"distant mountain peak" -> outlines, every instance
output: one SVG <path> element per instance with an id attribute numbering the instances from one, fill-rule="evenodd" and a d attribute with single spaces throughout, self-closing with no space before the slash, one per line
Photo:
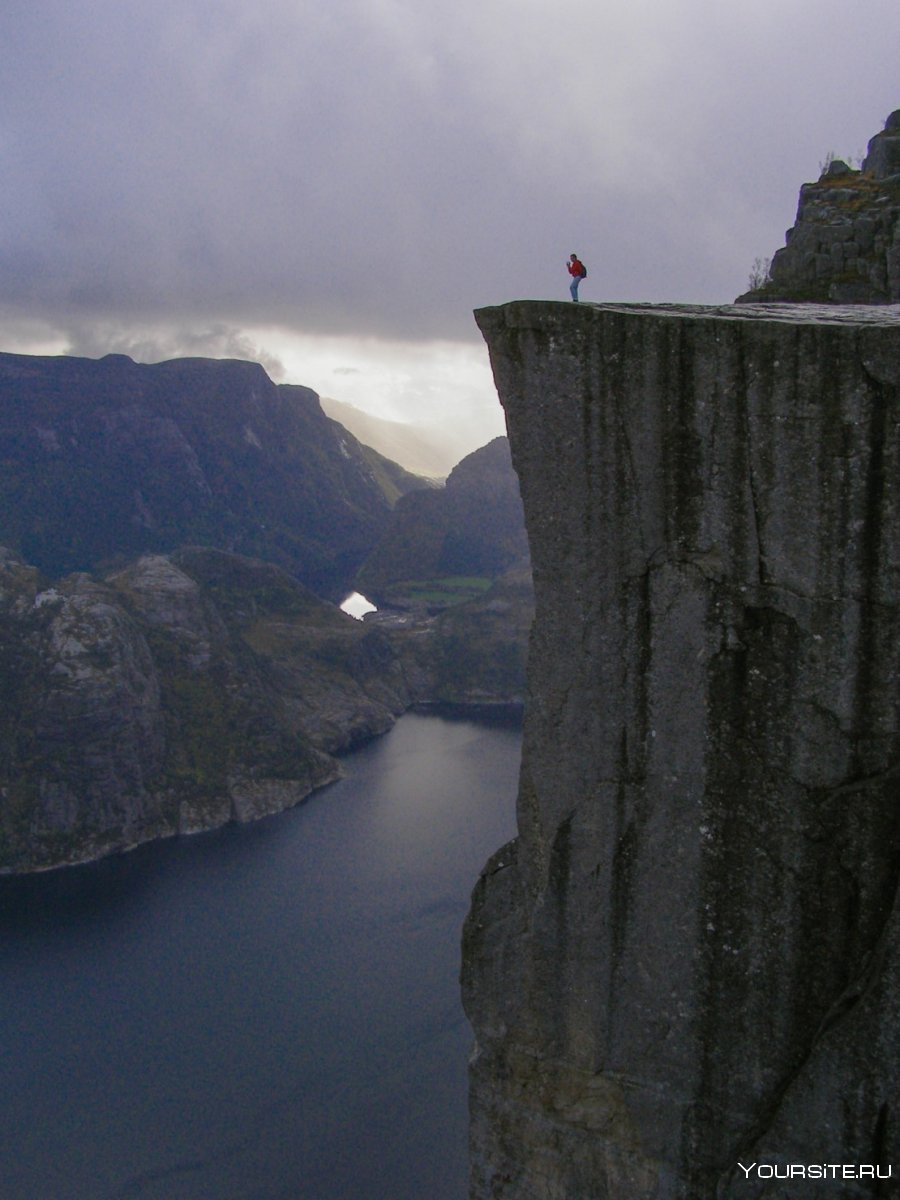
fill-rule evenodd
<path id="1" fill-rule="evenodd" d="M 396 498 L 424 483 L 369 448 L 325 415 L 313 390 L 273 383 L 258 363 L 194 358 L 142 365 L 119 353 L 100 359 L 0 354 L 0 453 L 6 466 L 0 478 L 0 539 L 50 575 L 113 567 L 145 552 L 166 553 L 189 541 L 274 561 L 321 594 L 332 596 L 347 587 L 366 554 L 385 530 Z"/>

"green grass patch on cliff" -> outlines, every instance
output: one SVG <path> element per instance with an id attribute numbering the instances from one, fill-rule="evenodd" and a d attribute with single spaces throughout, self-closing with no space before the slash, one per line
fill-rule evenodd
<path id="1" fill-rule="evenodd" d="M 814 206 L 816 201 L 825 202 L 844 211 L 855 212 L 867 210 L 881 201 L 896 201 L 900 195 L 900 185 L 894 180 L 878 180 L 868 173 L 853 172 L 846 175 L 823 177 L 813 183 L 805 184 L 801 191 L 807 203 Z"/>
<path id="2" fill-rule="evenodd" d="M 421 605 L 439 607 L 448 607 L 463 603 L 485 593 L 490 587 L 493 581 L 488 577 L 470 576 L 453 576 L 423 580 L 406 580 L 395 583 L 385 590 L 387 602 L 403 605 Z"/>

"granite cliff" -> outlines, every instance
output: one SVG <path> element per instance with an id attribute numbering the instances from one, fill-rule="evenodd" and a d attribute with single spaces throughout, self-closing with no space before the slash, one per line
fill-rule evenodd
<path id="1" fill-rule="evenodd" d="M 774 301 L 883 304 L 900 302 L 900 109 L 889 116 L 883 130 L 871 139 L 860 170 L 853 170 L 844 160 L 832 159 L 816 182 L 806 183 L 801 188 L 795 224 L 786 234 L 786 245 L 777 251 L 770 262 L 769 278 L 737 301 Z"/>
<path id="2" fill-rule="evenodd" d="M 900 312 L 895 308 L 745 305 L 719 308 L 519 302 L 475 314 L 488 344 L 521 487 L 533 563 L 536 615 L 531 637 L 517 839 L 494 854 L 477 884 L 463 938 L 463 995 L 476 1040 L 471 1067 L 471 1200 L 693 1200 L 895 1195 L 900 1156 L 896 1086 L 900 1073 L 900 820 L 900 741 L 897 694 L 900 660 Z M 894 1180 L 778 1182 L 737 1164 L 894 1164 Z"/>

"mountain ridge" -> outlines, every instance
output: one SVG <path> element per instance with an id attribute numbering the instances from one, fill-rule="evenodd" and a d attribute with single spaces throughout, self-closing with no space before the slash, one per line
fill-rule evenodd
<path id="1" fill-rule="evenodd" d="M 458 576 L 495 579 L 519 562 L 527 562 L 528 550 L 518 480 L 512 467 L 507 437 L 498 437 L 466 456 L 453 468 L 443 487 L 408 494 L 398 501 L 386 529 L 361 566 L 357 576 L 357 587 L 372 599 L 390 604 L 392 593 L 408 581 Z"/>
<path id="2" fill-rule="evenodd" d="M 325 416 L 312 389 L 273 383 L 260 365 L 236 360 L 178 359 L 158 364 L 139 364 L 120 354 L 98 359 L 0 354 L 0 454 L 5 468 L 0 481 L 0 540 L 50 574 L 109 568 L 145 552 L 165 553 L 191 541 L 277 562 L 320 593 L 333 597 L 350 590 L 354 573 L 388 521 L 394 501 L 405 492 L 428 485 L 384 458 Z"/>

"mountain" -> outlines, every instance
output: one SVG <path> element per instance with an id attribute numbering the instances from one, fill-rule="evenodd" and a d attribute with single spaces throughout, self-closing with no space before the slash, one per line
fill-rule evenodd
<path id="1" fill-rule="evenodd" d="M 276 387 L 255 364 L 187 359 L 147 367 L 118 355 L 99 360 L 0 355 L 0 534 L 10 545 L 0 551 L 0 871 L 27 871 L 89 859 L 157 837 L 258 817 L 295 803 L 339 774 L 333 755 L 386 729 L 412 703 L 520 701 L 531 599 L 529 574 L 490 584 L 525 547 L 520 504 L 505 439 L 469 457 L 439 491 L 363 444 L 323 413 L 314 392 L 295 386 Z M 438 548 L 424 566 L 479 571 L 477 601 L 437 615 L 422 611 L 410 626 L 355 622 L 326 600 L 348 591 L 358 567 L 417 488 L 437 500 Z"/>
<path id="2" fill-rule="evenodd" d="M 190 542 L 276 562 L 322 595 L 335 596 L 347 591 L 358 566 L 388 525 L 392 506 L 401 495 L 427 484 L 364 445 L 323 413 L 316 394 L 302 386 L 276 386 L 258 364 L 189 358 L 147 366 L 117 354 L 99 360 L 0 354 L 0 540 L 51 577 L 74 571 L 106 570 L 146 552 L 165 553 Z"/>
<path id="3" fill-rule="evenodd" d="M 738 303 L 774 301 L 883 304 L 900 302 L 900 109 L 887 118 L 884 130 L 871 139 L 860 171 L 837 158 L 829 163 L 817 182 L 802 185 L 795 224 L 786 234 L 786 245 L 775 253 L 769 268 L 769 277 L 738 299 Z"/>
<path id="4" fill-rule="evenodd" d="M 526 562 L 509 569 L 481 594 L 465 602 L 449 606 L 436 615 L 424 657 L 424 676 L 427 680 L 426 697 L 431 702 L 468 705 L 522 704 L 524 700 L 528 641 L 534 613 L 534 602 L 530 565 Z M 412 637 L 401 649 L 407 655 L 423 642 Z"/>
<path id="5" fill-rule="evenodd" d="M 0 558 L 0 871 L 25 871 L 88 859 L 153 838 L 256 818 L 292 805 L 340 774 L 333 754 L 387 729 L 412 700 L 398 657 L 383 632 L 347 617 L 276 566 L 213 550 L 187 548 L 170 556 L 148 555 L 101 579 L 80 572 L 51 582 L 8 550 Z"/>
<path id="6" fill-rule="evenodd" d="M 528 551 L 518 480 L 512 468 L 508 440 L 502 436 L 464 458 L 452 471 L 444 488 L 408 494 L 397 503 L 386 530 L 358 572 L 357 587 L 372 599 L 391 602 L 409 581 L 436 580 L 448 577 L 476 577 L 493 580 L 518 562 L 527 559 Z"/>
<path id="7" fill-rule="evenodd" d="M 521 704 L 527 641 L 533 608 L 529 569 L 509 571 L 478 599 L 406 625 L 353 620 L 275 565 L 215 550 L 186 547 L 170 555 L 146 555 L 102 577 L 82 572 L 50 580 L 10 551 L 0 548 L 0 872 L 25 872 L 92 859 L 148 840 L 257 818 L 295 804 L 341 774 L 335 755 L 385 731 L 411 704 Z"/>

